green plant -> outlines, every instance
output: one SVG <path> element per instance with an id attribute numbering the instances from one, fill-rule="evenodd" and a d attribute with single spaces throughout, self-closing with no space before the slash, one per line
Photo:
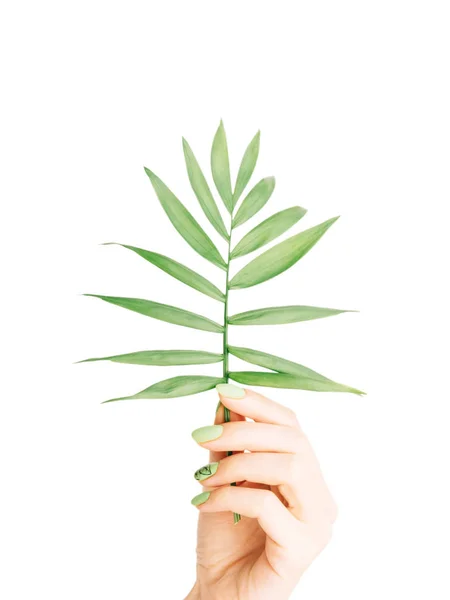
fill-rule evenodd
<path id="1" fill-rule="evenodd" d="M 222 324 L 180 308 L 142 299 L 86 294 L 127 309 L 167 322 L 223 335 L 223 354 L 191 350 L 158 350 L 87 359 L 83 362 L 103 360 L 142 365 L 177 365 L 223 363 L 223 368 L 220 377 L 189 375 L 175 377 L 161 381 L 133 395 L 104 401 L 177 397 L 203 392 L 231 379 L 242 384 L 271 387 L 362 394 L 359 390 L 333 381 L 302 365 L 264 352 L 230 345 L 228 340 L 229 326 L 243 326 L 291 323 L 321 318 L 351 311 L 305 306 L 288 306 L 261 308 L 229 316 L 228 311 L 228 299 L 230 291 L 251 287 L 273 278 L 291 267 L 311 249 L 338 218 L 333 218 L 280 242 L 253 259 L 230 279 L 229 270 L 231 261 L 256 251 L 280 236 L 297 223 L 307 213 L 304 208 L 296 206 L 278 212 L 262 222 L 248 233 L 232 248 L 231 239 L 233 231 L 254 216 L 267 203 L 275 187 L 274 177 L 264 178 L 253 187 L 238 206 L 239 201 L 253 173 L 259 153 L 260 133 L 256 134 L 245 151 L 233 191 L 231 182 L 226 135 L 222 121 L 214 137 L 211 154 L 211 165 L 213 180 L 229 216 L 229 227 L 226 226 L 203 173 L 187 141 L 183 138 L 183 148 L 189 180 L 202 209 L 210 223 L 227 244 L 227 256 L 225 260 L 210 238 L 184 206 L 156 174 L 145 168 L 159 201 L 175 228 L 188 244 L 203 257 L 225 272 L 224 292 L 219 289 L 200 274 L 164 255 L 125 244 L 120 244 L 185 284 L 224 304 L 224 316 Z M 229 371 L 229 354 L 252 364 L 265 368 L 270 371 Z M 225 407 L 225 420 L 229 422 L 230 412 Z"/>

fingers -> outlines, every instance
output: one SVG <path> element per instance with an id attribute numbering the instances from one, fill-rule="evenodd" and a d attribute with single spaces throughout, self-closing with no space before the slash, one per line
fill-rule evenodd
<path id="1" fill-rule="evenodd" d="M 208 490 L 227 485 L 234 481 L 239 482 L 244 481 L 273 487 L 278 486 L 290 512 L 299 520 L 310 523 L 318 523 L 322 522 L 332 524 L 336 518 L 336 508 L 316 461 L 308 455 L 272 453 L 240 453 L 203 467 L 195 473 L 195 478 L 203 484 Z"/>
<path id="2" fill-rule="evenodd" d="M 276 425 L 243 421 L 237 421 L 219 425 L 202 427 L 192 433 L 194 440 L 204 447 L 217 452 L 230 451 L 241 451 L 248 450 L 256 452 L 274 452 L 293 453 L 301 451 L 304 442 L 300 430 L 280 425 Z"/>
<path id="3" fill-rule="evenodd" d="M 221 401 L 230 411 L 232 422 L 223 423 L 223 406 L 216 416 L 215 425 L 199 428 L 192 434 L 197 443 L 211 451 L 211 463 L 198 471 L 196 477 L 207 489 L 219 488 L 233 482 L 244 482 L 240 489 L 255 487 L 271 486 L 276 494 L 281 497 L 280 504 L 296 519 L 305 523 L 333 523 L 337 513 L 335 504 L 325 482 L 315 454 L 292 411 L 257 393 L 228 384 L 218 386 Z M 237 453 L 227 457 L 228 450 Z M 252 418 L 255 422 L 247 421 L 245 417 Z"/>
<path id="4" fill-rule="evenodd" d="M 276 496 L 275 494 L 268 490 L 226 486 L 210 492 L 205 492 L 194 498 L 192 502 L 202 512 L 217 512 L 230 511 L 248 517 L 257 519 L 261 527 L 272 540 L 281 546 L 287 547 L 293 543 L 299 534 L 302 524 L 296 520 Z"/>
<path id="5" fill-rule="evenodd" d="M 284 425 L 291 427 L 300 428 L 295 414 L 292 410 L 249 389 L 243 389 L 231 384 L 221 384 L 217 386 L 221 401 L 227 408 L 239 415 L 250 418 L 257 422 Z"/>
<path id="6" fill-rule="evenodd" d="M 292 454 L 265 453 L 242 453 L 233 455 L 218 462 L 207 465 L 195 473 L 195 478 L 205 486 L 214 488 L 235 482 L 247 482 L 263 484 L 269 486 L 275 486 L 289 483 L 291 479 L 292 469 Z"/>

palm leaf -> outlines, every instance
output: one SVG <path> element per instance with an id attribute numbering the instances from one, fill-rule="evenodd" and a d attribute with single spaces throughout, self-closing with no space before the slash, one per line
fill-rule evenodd
<path id="1" fill-rule="evenodd" d="M 226 263 L 213 243 L 197 222 L 185 207 L 164 183 L 149 169 L 145 168 L 145 171 L 149 178 L 160 202 L 162 206 L 175 228 L 191 247 L 203 257 L 222 269 L 226 270 Z"/>
<path id="2" fill-rule="evenodd" d="M 229 352 L 240 359 L 255 365 L 275 371 L 300 377 L 304 377 L 324 382 L 333 383 L 330 379 L 298 363 L 270 354 L 260 351 L 240 347 L 228 346 Z"/>
<path id="3" fill-rule="evenodd" d="M 175 377 L 161 381 L 131 396 L 121 397 L 108 400 L 102 403 L 106 403 L 123 400 L 146 399 L 167 399 L 196 394 L 202 392 L 212 389 L 218 384 L 223 382 L 224 378 L 217 378 L 213 377 L 192 375 L 193 376 L 181 376 Z"/>
<path id="4" fill-rule="evenodd" d="M 349 388 L 331 381 L 320 381 L 311 378 L 279 373 L 253 372 L 248 371 L 230 372 L 228 377 L 237 382 L 246 385 L 260 386 L 276 388 L 297 389 L 321 392 L 347 392 L 359 395 L 364 395 L 365 393 L 354 388 Z"/>
<path id="5" fill-rule="evenodd" d="M 248 146 L 244 154 L 237 177 L 233 197 L 233 208 L 235 207 L 242 193 L 250 179 L 255 167 L 259 153 L 260 141 L 260 133 L 259 130 Z"/>
<path id="6" fill-rule="evenodd" d="M 231 259 L 243 256 L 254 251 L 267 244 L 284 233 L 301 219 L 307 213 L 306 209 L 299 207 L 293 207 L 279 212 L 273 215 L 258 225 L 244 236 L 231 252 Z"/>
<path id="7" fill-rule="evenodd" d="M 311 320 L 323 318 L 349 312 L 356 312 L 358 311 L 333 309 L 300 305 L 296 306 L 292 306 L 270 307 L 252 310 L 230 316 L 227 323 L 234 325 L 267 325 L 284 324 Z"/>
<path id="8" fill-rule="evenodd" d="M 352 311 L 297 305 L 260 308 L 228 316 L 230 290 L 250 287 L 271 279 L 290 268 L 311 249 L 337 219 L 331 219 L 278 243 L 244 266 L 230 281 L 229 276 L 231 259 L 242 257 L 263 247 L 282 235 L 305 215 L 306 210 L 298 206 L 279 211 L 256 226 L 240 240 L 230 253 L 230 240 L 233 229 L 246 222 L 265 206 L 272 194 L 275 186 L 275 180 L 272 176 L 261 180 L 244 197 L 239 208 L 237 205 L 253 175 L 259 154 L 260 132 L 255 135 L 245 151 L 232 189 L 227 140 L 222 120 L 214 136 L 211 152 L 211 167 L 214 183 L 230 216 L 231 226 L 229 232 L 210 187 L 188 142 L 183 138 L 183 150 L 190 184 L 206 217 L 217 232 L 229 244 L 226 262 L 214 243 L 187 209 L 161 179 L 148 169 L 145 169 L 161 205 L 177 231 L 197 253 L 226 272 L 226 284 L 223 292 L 206 278 L 184 265 L 164 255 L 133 246 L 121 244 L 179 281 L 224 304 L 224 325 L 203 316 L 180 308 L 143 299 L 86 294 L 123 308 L 170 323 L 223 335 L 223 354 L 193 350 L 149 350 L 109 356 L 89 358 L 78 362 L 110 361 L 127 364 L 164 366 L 221 363 L 222 377 L 191 376 L 175 377 L 157 383 L 131 396 L 106 401 L 152 398 L 170 398 L 202 392 L 230 379 L 248 385 L 364 394 L 359 390 L 336 382 L 298 363 L 260 351 L 228 345 L 229 325 L 261 325 L 291 323 L 317 319 Z M 228 371 L 228 355 L 232 355 L 266 371 Z M 230 421 L 230 411 L 225 408 L 225 421 Z M 239 515 L 235 515 L 235 522 L 239 521 Z"/>
<path id="9" fill-rule="evenodd" d="M 183 137 L 183 148 L 189 179 L 193 190 L 207 218 L 219 234 L 228 242 L 229 236 L 227 232 L 222 218 L 211 192 L 207 182 L 193 153 L 187 141 Z"/>
<path id="10" fill-rule="evenodd" d="M 267 202 L 271 196 L 275 187 L 275 177 L 267 177 L 258 182 L 247 195 L 243 201 L 236 215 L 233 220 L 233 229 L 244 223 L 256 214 Z"/>
<path id="11" fill-rule="evenodd" d="M 223 355 L 208 352 L 193 350 L 153 350 L 151 351 L 142 351 L 97 358 L 91 358 L 78 361 L 79 363 L 86 362 L 104 361 L 108 360 L 114 362 L 128 364 L 154 366 L 174 366 L 200 364 L 207 364 L 223 362 Z"/>
<path id="12" fill-rule="evenodd" d="M 119 244 L 110 242 L 103 245 L 119 245 L 136 253 L 143 258 L 183 283 L 193 288 L 214 299 L 224 302 L 226 297 L 219 289 L 205 278 L 189 268 L 166 256 L 136 247 L 124 244 Z"/>
<path id="13" fill-rule="evenodd" d="M 233 197 L 231 185 L 227 140 L 222 120 L 215 135 L 213 142 L 211 154 L 211 166 L 213 178 L 217 189 L 229 213 L 233 211 Z"/>
<path id="14" fill-rule="evenodd" d="M 223 333 L 224 327 L 213 321 L 200 315 L 176 307 L 147 300 L 135 298 L 119 297 L 90 294 L 83 294 L 86 296 L 95 297 L 103 300 L 107 302 L 150 317 L 174 324 L 196 329 L 218 333 Z"/>
<path id="15" fill-rule="evenodd" d="M 237 289 L 250 287 L 268 280 L 278 275 L 291 267 L 310 250 L 338 218 L 336 217 L 300 233 L 280 243 L 266 251 L 248 264 L 234 276 L 229 285 L 230 289 Z"/>

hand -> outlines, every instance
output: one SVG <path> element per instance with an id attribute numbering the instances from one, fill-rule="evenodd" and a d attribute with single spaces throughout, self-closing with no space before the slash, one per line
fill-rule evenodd
<path id="1" fill-rule="evenodd" d="M 284 600 L 288 598 L 303 573 L 330 540 L 332 525 L 336 517 L 336 506 L 324 481 L 318 462 L 308 441 L 300 427 L 293 411 L 251 390 L 244 390 L 228 383 L 217 386 L 222 403 L 216 415 L 214 426 L 203 427 L 193 432 L 193 437 L 201 446 L 210 450 L 210 463 L 195 473 L 205 490 L 192 500 L 200 512 L 199 518 L 197 556 L 197 582 L 186 600 Z M 231 410 L 231 422 L 224 423 L 224 405 Z M 235 525 L 232 512 L 242 514 L 242 520 Z M 229 450 L 235 451 L 233 455 L 227 456 Z M 255 421 L 246 421 L 246 417 Z"/>

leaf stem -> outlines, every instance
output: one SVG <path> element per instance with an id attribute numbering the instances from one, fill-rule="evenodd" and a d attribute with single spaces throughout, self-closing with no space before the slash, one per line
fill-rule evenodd
<path id="1" fill-rule="evenodd" d="M 226 287 L 225 291 L 224 312 L 224 322 L 223 345 L 223 375 L 225 382 L 229 382 L 228 359 L 229 355 L 228 348 L 228 308 L 229 286 L 229 270 L 230 266 L 231 244 L 231 239 L 232 227 L 229 235 L 228 252 L 226 274 Z M 229 411 L 225 406 L 225 411 L 228 411 L 229 416 Z"/>
<path id="2" fill-rule="evenodd" d="M 231 212 L 230 219 L 230 226 L 228 246 L 226 266 L 226 285 L 225 290 L 224 313 L 223 351 L 223 377 L 225 382 L 228 383 L 229 379 L 228 358 L 229 358 L 228 341 L 228 308 L 229 286 L 229 274 L 231 258 L 231 240 L 233 228 L 233 216 Z M 224 406 L 224 422 L 230 422 L 230 412 L 228 408 Z M 241 519 L 241 515 L 234 512 L 234 523 L 237 524 Z M 232 451 L 227 452 L 227 456 L 232 456 Z M 232 483 L 231 486 L 236 486 L 236 483 Z"/>

